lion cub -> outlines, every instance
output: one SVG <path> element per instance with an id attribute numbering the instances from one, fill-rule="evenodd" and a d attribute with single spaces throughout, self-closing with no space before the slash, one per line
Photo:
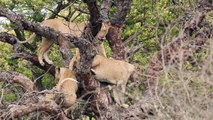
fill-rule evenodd
<path id="1" fill-rule="evenodd" d="M 78 83 L 76 79 L 75 74 L 72 70 L 65 68 L 59 68 L 59 69 L 56 73 L 55 77 L 58 82 L 56 86 L 56 90 L 59 92 L 63 93 L 64 97 L 63 101 L 59 101 L 59 103 L 63 103 L 62 104 L 65 108 L 69 107 L 75 103 L 77 96 L 76 97 L 76 92 L 78 88 Z M 57 98 L 57 93 L 55 94 L 46 94 L 46 98 L 51 99 L 55 99 L 56 96 Z"/>
<path id="2" fill-rule="evenodd" d="M 43 21 L 42 24 L 44 26 L 50 27 L 60 31 L 61 32 L 68 35 L 70 34 L 76 37 L 80 37 L 84 29 L 88 22 L 77 23 L 64 21 L 57 19 L 50 19 Z M 42 36 L 42 41 L 40 45 L 40 47 L 38 51 L 38 58 L 39 62 L 42 66 L 45 64 L 43 60 L 43 59 L 49 64 L 53 64 L 53 63 L 48 57 L 48 52 L 52 45 L 53 45 L 54 41 L 49 40 L 43 37 Z M 103 39 L 106 35 L 108 32 L 108 30 L 111 26 L 112 25 L 108 22 L 103 22 L 100 30 L 96 36 L 97 39 Z M 62 39 L 60 40 L 58 40 L 59 45 L 61 46 L 65 45 L 69 45 L 70 48 L 75 48 L 74 44 L 66 40 Z M 105 56 L 105 50 L 103 44 L 101 44 L 98 48 L 99 53 Z"/>
<path id="3" fill-rule="evenodd" d="M 126 85 L 130 76 L 133 72 L 135 69 L 134 65 L 131 64 L 120 60 L 116 60 L 111 58 L 107 58 L 103 56 L 99 55 L 96 55 L 93 60 L 91 70 L 94 75 L 94 77 L 98 80 L 102 82 L 106 82 L 114 85 L 113 88 L 113 96 L 116 103 L 121 106 L 127 108 L 128 106 L 124 101 L 124 95 L 126 87 Z"/>

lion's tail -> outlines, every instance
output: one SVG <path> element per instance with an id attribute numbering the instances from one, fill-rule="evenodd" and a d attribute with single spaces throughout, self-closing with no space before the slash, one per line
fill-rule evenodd
<path id="1" fill-rule="evenodd" d="M 29 38 L 24 41 L 19 41 L 21 40 L 17 39 L 17 42 L 23 44 L 28 42 L 34 39 L 35 39 L 36 35 L 34 32 Z"/>

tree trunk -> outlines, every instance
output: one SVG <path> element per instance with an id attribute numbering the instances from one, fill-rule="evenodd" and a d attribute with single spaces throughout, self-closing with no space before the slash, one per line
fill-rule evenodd
<path id="1" fill-rule="evenodd" d="M 109 33 L 107 35 L 107 39 L 111 48 L 113 55 L 112 53 L 112 57 L 118 60 L 125 60 L 126 58 L 126 54 L 124 44 L 121 39 L 121 27 L 117 26 L 113 26 L 113 27 L 109 29 Z"/>

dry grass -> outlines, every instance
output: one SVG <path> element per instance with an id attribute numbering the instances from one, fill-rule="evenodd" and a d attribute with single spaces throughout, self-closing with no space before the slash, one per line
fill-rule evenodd
<path id="1" fill-rule="evenodd" d="M 156 96 L 151 98 L 152 103 L 157 114 L 152 117 L 148 117 L 148 119 L 153 120 L 166 120 L 170 119 L 179 120 L 211 120 L 213 117 L 213 68 L 213 53 L 212 40 L 207 40 L 211 42 L 206 44 L 209 44 L 204 46 L 203 45 L 203 49 L 197 53 L 193 53 L 192 57 L 193 57 L 190 61 L 186 61 L 181 59 L 179 63 L 174 65 L 164 65 L 164 69 L 162 73 L 160 78 L 159 85 L 162 89 L 160 89 L 160 94 Z M 183 54 L 179 54 L 179 58 L 183 58 Z"/>

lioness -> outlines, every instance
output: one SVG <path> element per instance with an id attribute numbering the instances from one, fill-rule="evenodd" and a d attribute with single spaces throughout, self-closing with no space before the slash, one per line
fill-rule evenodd
<path id="1" fill-rule="evenodd" d="M 130 76 L 133 72 L 135 69 L 134 65 L 131 64 L 120 60 L 116 60 L 111 58 L 107 58 L 103 56 L 99 55 L 96 55 L 93 60 L 91 68 L 92 73 L 93 73 L 95 78 L 100 81 L 109 83 L 114 85 L 113 88 L 113 96 L 116 103 L 121 106 L 127 108 L 128 106 L 124 101 L 124 95 L 126 87 L 126 85 Z"/>
<path id="2" fill-rule="evenodd" d="M 69 107 L 75 103 L 77 96 L 76 97 L 76 92 L 78 88 L 77 80 L 76 79 L 75 74 L 72 70 L 65 68 L 58 68 L 60 69 L 56 70 L 56 76 L 55 74 L 56 81 L 58 81 L 57 85 L 56 86 L 56 90 L 62 93 L 63 93 L 64 97 L 64 100 L 62 101 L 56 101 L 63 104 L 62 105 L 66 108 Z M 57 95 L 58 94 L 46 94 L 46 98 L 51 99 L 53 99 L 54 100 Z"/>
<path id="3" fill-rule="evenodd" d="M 70 34 L 77 37 L 80 37 L 87 23 L 88 22 L 77 23 L 64 21 L 59 19 L 50 19 L 43 21 L 41 24 L 44 26 L 50 27 L 60 31 L 61 32 L 65 34 Z M 49 50 L 53 44 L 54 42 L 54 41 L 46 39 L 45 37 L 42 37 L 42 41 L 41 43 L 37 55 L 38 53 L 38 58 L 39 62 L 42 66 L 45 64 L 43 60 L 43 59 L 49 64 L 53 64 L 53 62 L 49 59 L 48 54 Z M 106 35 L 108 32 L 109 27 L 110 29 L 111 24 L 108 22 L 103 22 L 100 30 L 96 36 L 97 39 L 103 39 Z M 65 45 L 69 45 L 70 48 L 75 48 L 74 44 L 66 40 L 62 39 L 60 41 L 59 39 L 57 43 L 61 46 Z M 101 44 L 98 48 L 99 54 L 106 56 L 105 51 L 103 44 Z M 19 41 L 17 42 L 23 43 L 27 42 L 29 40 L 34 38 L 35 36 L 35 34 L 34 34 L 26 41 Z"/>

